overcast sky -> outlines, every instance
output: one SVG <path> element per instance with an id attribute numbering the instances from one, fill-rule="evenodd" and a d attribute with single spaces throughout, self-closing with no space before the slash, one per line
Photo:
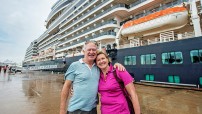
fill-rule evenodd
<path id="1" fill-rule="evenodd" d="M 51 10 L 51 6 L 58 0 L 0 0 L 0 62 L 7 60 L 7 59 L 16 62 L 20 62 L 24 59 L 25 53 L 27 48 L 34 39 L 36 39 L 46 30 L 44 25 L 47 17 Z"/>

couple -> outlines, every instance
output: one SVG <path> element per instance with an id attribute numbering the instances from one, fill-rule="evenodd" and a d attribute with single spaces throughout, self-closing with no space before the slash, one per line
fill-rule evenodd
<path id="1" fill-rule="evenodd" d="M 108 57 L 105 53 L 101 52 L 97 52 L 97 47 L 96 42 L 90 41 L 85 43 L 83 50 L 84 54 L 84 58 L 72 63 L 69 67 L 65 75 L 65 82 L 62 90 L 61 95 L 60 114 L 67 114 L 66 109 L 67 100 L 69 95 L 70 88 L 73 88 L 74 92 L 72 97 L 69 99 L 68 106 L 68 114 L 97 114 L 96 106 L 97 96 L 98 91 L 101 95 L 101 114 L 130 114 L 125 98 L 120 88 L 118 83 L 113 76 L 111 72 L 113 68 L 109 61 Z M 135 93 L 135 88 L 133 84 L 133 80 L 127 71 L 117 71 L 117 75 L 124 83 L 125 87 L 131 98 L 135 112 L 136 114 L 140 114 L 140 108 L 136 92 Z M 114 67 L 121 67 L 118 69 L 123 69 L 123 66 L 119 64 L 115 64 Z"/>

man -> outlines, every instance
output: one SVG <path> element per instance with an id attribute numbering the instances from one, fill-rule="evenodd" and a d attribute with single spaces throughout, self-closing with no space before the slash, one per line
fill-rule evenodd
<path id="1" fill-rule="evenodd" d="M 72 87 L 74 91 L 73 95 L 70 99 L 68 105 L 68 114 L 97 114 L 96 105 L 97 98 L 96 100 L 96 98 L 98 90 L 98 83 L 100 75 L 100 71 L 98 67 L 95 65 L 94 61 L 97 55 L 97 45 L 94 41 L 90 41 L 85 43 L 83 50 L 84 54 L 84 58 L 83 58 L 78 61 L 72 63 L 65 74 L 65 81 L 61 94 L 60 114 L 66 114 L 66 107 L 67 101 L 69 94 L 70 88 Z M 119 69 L 124 69 L 122 65 L 114 65 L 120 67 Z"/>

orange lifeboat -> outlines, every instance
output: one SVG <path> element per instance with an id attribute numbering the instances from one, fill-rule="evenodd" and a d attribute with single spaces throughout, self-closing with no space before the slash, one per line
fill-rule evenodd
<path id="1" fill-rule="evenodd" d="M 144 35 L 144 36 L 158 33 L 167 31 L 172 30 L 178 29 L 184 26 L 188 23 L 188 12 L 186 8 L 182 7 L 174 7 L 172 8 L 168 8 L 164 10 L 159 11 L 152 14 L 150 14 L 144 17 L 139 18 L 139 19 L 133 20 L 126 22 L 123 26 L 123 30 L 122 28 L 121 34 L 125 36 L 133 34 Z"/>

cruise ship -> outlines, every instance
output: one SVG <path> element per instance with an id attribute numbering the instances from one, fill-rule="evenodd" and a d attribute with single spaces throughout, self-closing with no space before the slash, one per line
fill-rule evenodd
<path id="1" fill-rule="evenodd" d="M 45 21 L 45 25 L 47 29 L 42 35 L 31 43 L 26 52 L 23 66 L 31 70 L 44 70 L 65 72 L 69 65 L 83 56 L 82 49 L 85 42 L 91 40 L 98 42 L 99 46 L 99 49 L 106 49 L 113 62 L 118 62 L 124 65 L 136 82 L 145 83 L 165 84 L 174 85 L 194 87 L 202 87 L 202 39 L 201 30 L 202 2 L 201 0 L 59 0 L 52 6 L 52 10 Z"/>

